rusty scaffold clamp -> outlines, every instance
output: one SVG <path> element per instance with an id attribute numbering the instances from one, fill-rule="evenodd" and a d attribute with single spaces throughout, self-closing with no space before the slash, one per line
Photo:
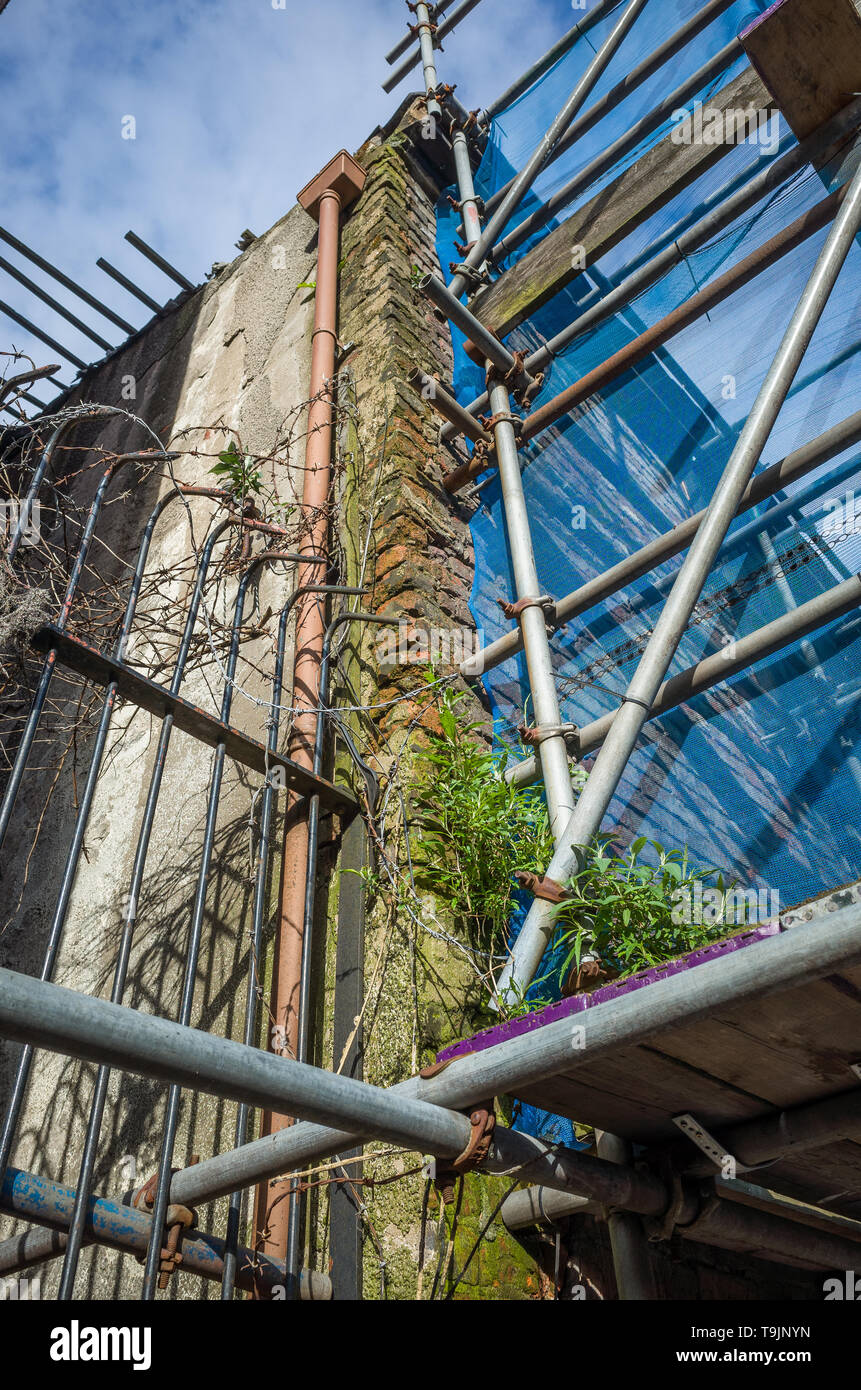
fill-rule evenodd
<path id="1" fill-rule="evenodd" d="M 497 603 L 505 617 L 511 621 L 518 620 L 525 611 L 532 608 L 540 608 L 544 614 L 548 632 L 552 632 L 556 616 L 556 601 L 548 594 L 536 596 L 527 596 L 513 602 L 502 599 L 497 599 Z M 482 420 L 483 426 L 486 421 Z"/>
<path id="2" fill-rule="evenodd" d="M 569 899 L 570 895 L 565 886 L 548 877 L 542 877 L 530 871 L 516 871 L 514 876 L 519 886 L 536 898 L 557 905 L 564 905 Z"/>
<path id="3" fill-rule="evenodd" d="M 441 1161 L 434 1165 L 434 1182 L 444 1204 L 448 1206 L 454 1202 L 454 1185 L 457 1179 L 482 1166 L 488 1158 L 496 1125 L 495 1102 L 492 1098 L 475 1105 L 467 1112 L 471 1127 L 470 1138 L 463 1152 L 453 1160 Z M 442 1061 L 423 1068 L 418 1075 L 424 1080 L 429 1080 L 438 1075 L 450 1065 L 450 1061 Z"/>
<path id="4" fill-rule="evenodd" d="M 525 408 L 529 407 L 536 396 L 543 387 L 545 379 L 544 373 L 539 373 L 533 377 L 529 374 L 526 363 L 528 354 L 525 350 L 514 349 L 510 352 L 514 362 L 507 372 L 503 372 L 490 362 L 486 369 L 486 387 L 489 392 L 494 383 L 501 382 L 507 387 L 518 405 Z"/>
<path id="5" fill-rule="evenodd" d="M 195 1228 L 198 1219 L 196 1211 L 179 1204 L 170 1204 L 166 1211 L 164 1228 L 166 1240 L 160 1251 L 158 1288 L 163 1291 L 167 1287 L 170 1277 L 182 1263 L 182 1240 L 186 1231 Z M 150 1179 L 132 1194 L 130 1205 L 134 1208 L 150 1214 L 154 1208 L 158 1184 L 158 1173 L 154 1173 Z M 192 1155 L 189 1166 L 199 1163 L 199 1155 Z M 180 1170 L 171 1169 L 171 1178 Z M 138 1262 L 144 1264 L 144 1256 Z"/>

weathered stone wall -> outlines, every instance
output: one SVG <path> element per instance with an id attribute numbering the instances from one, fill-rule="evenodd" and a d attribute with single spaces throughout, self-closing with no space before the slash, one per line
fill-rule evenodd
<path id="1" fill-rule="evenodd" d="M 87 375 L 72 398 L 119 406 L 134 413 L 184 456 L 174 464 L 176 477 L 187 483 L 220 486 L 209 470 L 231 436 L 256 455 L 273 457 L 263 472 L 288 510 L 301 483 L 303 406 L 308 391 L 313 292 L 299 286 L 314 278 L 316 224 L 298 207 L 181 307 L 157 319 L 122 350 Z M 108 995 L 134 854 L 161 723 L 128 705 L 119 706 L 85 839 L 55 979 L 75 989 Z M 202 842 L 212 752 L 187 735 L 174 732 L 149 855 L 125 1002 L 140 1009 L 176 1017 Z M 92 746 L 92 736 L 83 734 L 58 768 L 66 739 L 39 748 L 25 782 L 3 857 L 1 960 L 15 968 L 38 973 Z M 244 1022 L 252 885 L 248 822 L 260 778 L 229 763 L 221 797 L 192 1022 L 218 1033 L 240 1037 Z M 221 513 L 213 501 L 171 502 L 155 534 L 147 575 L 165 574 L 158 593 L 145 590 L 142 618 L 126 659 L 168 685 L 190 593 L 192 557 Z M 95 1070 L 39 1053 L 13 1160 L 18 1166 L 75 1185 Z M 112 1078 L 95 1189 L 113 1196 L 151 1175 L 157 1163 L 165 1087 L 117 1074 Z M 202 617 L 182 694 L 215 715 L 220 711 L 226 643 L 238 579 L 234 567 L 223 573 L 222 557 L 237 540 L 232 529 L 214 553 L 219 579 L 205 590 L 215 647 Z M 236 680 L 257 701 L 268 702 L 278 612 L 296 580 L 290 567 L 262 570 L 248 601 Z M 118 577 L 135 558 L 145 520 L 170 484 L 162 469 L 136 488 L 125 475 L 113 487 L 129 495 L 104 513 L 94 564 Z M 185 1093 L 175 1156 L 177 1165 L 234 1146 L 235 1107 Z M 75 451 L 61 455 L 59 471 L 77 471 L 105 450 L 143 449 L 153 443 L 141 428 L 120 419 L 107 426 L 76 426 L 67 439 Z M 137 1297 L 141 1272 L 131 1259 L 93 1248 L 83 1255 L 79 1291 L 101 1297 Z M 265 739 L 266 708 L 237 692 L 231 722 L 256 738 Z M 0 1043 L 0 1108 L 8 1094 L 20 1048 Z M 57 676 L 54 687 L 70 720 L 77 717 L 78 687 Z M 86 506 L 97 481 L 93 468 L 73 487 L 77 504 Z M 224 1232 L 224 1202 L 200 1214 L 203 1228 Z M 172 1290 L 191 1297 L 218 1296 L 218 1288 L 193 1280 Z M 43 1290 L 51 1294 L 59 1265 L 43 1271 Z"/>

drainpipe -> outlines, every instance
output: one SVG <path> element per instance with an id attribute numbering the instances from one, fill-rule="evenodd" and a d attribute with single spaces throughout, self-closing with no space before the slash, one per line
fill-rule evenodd
<path id="1" fill-rule="evenodd" d="M 334 414 L 334 382 L 336 370 L 338 279 L 341 213 L 360 197 L 367 175 L 345 150 L 340 152 L 298 196 L 300 205 L 319 222 L 318 256 L 310 388 L 310 401 L 302 504 L 307 528 L 301 547 L 303 553 L 322 555 L 328 553 L 328 518 Z M 280 910 L 276 939 L 270 1011 L 279 1030 L 270 1046 L 284 1056 L 296 1058 L 299 1038 L 299 1004 L 308 845 L 308 805 L 295 796 L 288 801 L 282 868 Z M 297 603 L 293 690 L 290 705 L 303 711 L 295 716 L 288 753 L 301 767 L 312 770 L 325 623 L 324 607 L 317 593 L 304 593 Z M 258 1194 L 259 1249 L 268 1254 L 286 1259 L 290 1206 L 287 1184 Z M 292 1121 L 286 1116 L 265 1114 L 263 1124 L 264 1135 L 282 1129 Z M 325 563 L 308 567 L 307 582 L 325 582 Z"/>

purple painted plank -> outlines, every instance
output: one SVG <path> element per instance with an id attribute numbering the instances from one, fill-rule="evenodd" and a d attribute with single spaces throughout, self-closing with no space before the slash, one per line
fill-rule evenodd
<path id="1" fill-rule="evenodd" d="M 621 982 L 604 986 L 590 994 L 579 994 L 550 1005 L 544 1009 L 497 1025 L 474 1036 L 452 1045 L 438 1053 L 436 1061 L 445 1061 L 490 1048 L 536 1029 L 648 986 L 653 983 L 729 954 L 780 933 L 779 923 L 773 922 L 693 951 L 677 959 L 641 972 Z"/>

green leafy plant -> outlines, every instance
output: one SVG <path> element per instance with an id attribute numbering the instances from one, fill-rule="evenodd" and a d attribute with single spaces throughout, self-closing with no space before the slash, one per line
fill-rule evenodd
<path id="1" fill-rule="evenodd" d="M 418 867 L 417 882 L 436 896 L 473 944 L 488 952 L 504 953 L 516 885 L 513 876 L 516 869 L 542 873 L 554 850 L 546 808 L 539 790 L 517 792 L 504 781 L 505 760 L 484 749 L 474 738 L 481 725 L 461 718 L 465 695 L 445 690 L 439 713 L 441 732 L 431 736 L 420 775 L 417 798 L 422 834 L 423 863 Z"/>
<path id="2" fill-rule="evenodd" d="M 241 453 L 235 442 L 231 440 L 227 448 L 218 455 L 218 462 L 209 470 L 212 474 L 225 477 L 229 480 L 231 490 L 240 498 L 244 500 L 249 494 L 259 493 L 262 486 L 261 474 L 253 457 Z"/>
<path id="3" fill-rule="evenodd" d="M 599 837 L 594 845 L 580 849 L 581 868 L 566 885 L 568 900 L 560 909 L 560 925 L 554 944 L 567 951 L 559 968 L 563 984 L 571 974 L 576 988 L 587 954 L 600 965 L 603 978 L 620 978 L 656 965 L 723 938 L 732 930 L 721 912 L 714 920 L 693 921 L 695 914 L 683 910 L 682 904 L 696 899 L 696 884 L 712 886 L 722 901 L 735 884 L 726 884 L 723 875 L 713 868 L 695 869 L 690 863 L 687 849 L 667 849 L 658 842 L 641 836 L 624 853 L 612 853 L 609 837 Z M 650 850 L 655 862 L 645 862 L 642 855 Z"/>
<path id="4" fill-rule="evenodd" d="M 297 289 L 306 289 L 316 291 L 317 283 L 316 281 L 307 281 L 299 282 L 296 287 Z M 346 257 L 340 260 L 338 264 L 338 272 L 340 275 L 347 263 Z"/>

